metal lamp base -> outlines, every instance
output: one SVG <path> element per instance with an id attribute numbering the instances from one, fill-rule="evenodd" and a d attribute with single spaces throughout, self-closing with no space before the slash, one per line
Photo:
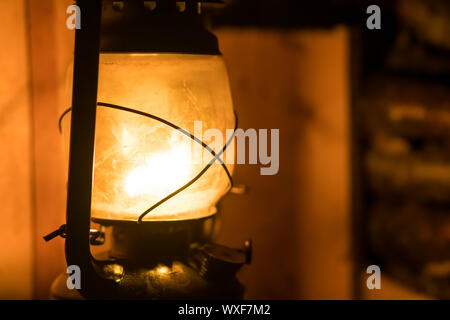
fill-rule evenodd
<path id="1" fill-rule="evenodd" d="M 228 299 L 237 300 L 243 298 L 244 288 L 236 278 L 229 280 L 220 282 L 207 280 L 203 277 L 193 268 L 179 261 L 174 261 L 171 267 L 160 264 L 152 269 L 141 268 L 127 271 L 119 283 L 118 281 L 117 299 L 138 299 L 161 300 L 182 300 L 205 299 Z M 61 300 L 76 300 L 85 298 L 75 289 L 68 289 L 67 282 L 69 279 L 67 274 L 63 273 L 58 276 L 53 283 L 51 289 L 51 299 Z M 105 297 L 111 297 L 105 291 Z M 110 268 L 117 268 L 117 265 L 115 265 Z"/>
<path id="2" fill-rule="evenodd" d="M 165 223 L 167 224 L 121 224 L 113 226 L 113 239 L 111 249 L 104 253 L 104 259 L 93 261 L 98 274 L 106 278 L 115 280 L 116 285 L 112 294 L 108 289 L 104 294 L 105 299 L 115 299 L 188 300 L 195 299 L 243 299 L 244 288 L 236 278 L 236 274 L 244 263 L 250 263 L 251 253 L 251 245 L 248 241 L 243 250 L 235 249 L 208 242 L 206 243 L 192 242 L 192 228 L 188 228 L 189 224 Z M 67 285 L 69 279 L 67 274 L 61 274 L 54 282 L 51 288 L 51 299 L 84 299 L 76 289 L 70 290 Z"/>

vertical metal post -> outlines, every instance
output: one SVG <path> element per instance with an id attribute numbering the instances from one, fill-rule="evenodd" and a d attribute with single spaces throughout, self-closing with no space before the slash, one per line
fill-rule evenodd
<path id="1" fill-rule="evenodd" d="M 66 243 L 66 260 L 69 265 L 78 265 L 81 270 L 81 286 L 80 293 L 87 298 L 102 298 L 101 292 L 109 292 L 105 287 L 110 283 L 95 272 L 90 251 L 89 240 L 92 182 L 94 147 L 95 123 L 97 98 L 99 55 L 102 0 L 78 0 L 77 4 L 81 10 L 81 29 L 77 29 L 75 35 L 74 78 L 73 87 L 69 166 L 66 225 L 67 236 Z"/>

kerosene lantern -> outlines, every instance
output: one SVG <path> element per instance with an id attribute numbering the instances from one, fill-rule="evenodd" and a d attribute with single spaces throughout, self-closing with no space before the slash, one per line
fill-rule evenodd
<path id="1" fill-rule="evenodd" d="M 53 285 L 51 295 L 55 298 L 180 299 L 242 298 L 243 288 L 235 276 L 242 265 L 250 262 L 251 244 L 247 241 L 243 249 L 234 249 L 212 243 L 210 235 L 217 211 L 216 203 L 231 189 L 233 166 L 222 161 L 233 136 L 228 135 L 221 147 L 194 135 L 194 124 L 200 120 L 203 130 L 213 128 L 225 134 L 227 129 L 236 129 L 237 121 L 232 104 L 226 69 L 220 54 L 216 37 L 205 29 L 201 22 L 199 9 L 202 2 L 219 2 L 193 0 L 184 2 L 168 0 L 153 1 L 131 0 L 118 1 L 104 0 L 78 0 L 81 11 L 81 29 L 76 30 L 71 106 L 61 115 L 60 126 L 69 154 L 68 192 L 66 224 L 48 236 L 47 240 L 59 235 L 66 238 L 66 264 L 79 266 L 81 285 L 76 295 L 66 285 L 68 275 L 61 275 Z M 101 258 L 92 256 L 90 246 L 103 244 L 105 227 L 111 227 L 111 247 Z M 97 230 L 91 230 L 91 221 L 101 225 Z"/>

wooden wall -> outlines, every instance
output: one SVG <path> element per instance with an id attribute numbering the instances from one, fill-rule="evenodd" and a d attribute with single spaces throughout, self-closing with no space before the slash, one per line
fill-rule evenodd
<path id="1" fill-rule="evenodd" d="M 274 30 L 238 29 L 222 29 L 217 32 L 223 54 L 229 70 L 233 98 L 242 128 L 280 128 L 280 172 L 274 176 L 261 176 L 257 165 L 238 165 L 235 174 L 235 180 L 248 186 L 249 194 L 242 196 L 230 196 L 222 202 L 222 231 L 219 239 L 229 245 L 240 246 L 247 236 L 254 240 L 254 262 L 242 270 L 241 279 L 247 285 L 247 298 L 283 299 L 314 298 L 351 298 L 351 272 L 349 192 L 349 99 L 348 58 L 348 32 L 344 27 L 339 27 L 331 30 L 286 32 Z"/>
<path id="2" fill-rule="evenodd" d="M 64 268 L 64 252 L 62 239 L 57 239 L 49 243 L 43 241 L 42 236 L 63 224 L 65 215 L 65 173 L 61 139 L 58 132 L 57 122 L 63 102 L 66 69 L 71 59 L 73 43 L 73 32 L 66 29 L 66 8 L 72 1 L 51 0 L 46 1 L 36 0 L 1 0 L 0 5 L 0 18 L 2 22 L 0 33 L 2 48 L 0 55 L 0 175 L 0 198 L 2 205 L 0 231 L 0 298 L 33 298 L 47 299 L 50 283 Z"/>
<path id="3" fill-rule="evenodd" d="M 2 43 L 0 53 L 0 204 L 0 299 L 32 298 L 33 266 L 33 239 L 32 218 L 33 206 L 32 163 L 33 159 L 32 126 L 28 54 L 26 9 L 24 1 L 12 0 L 2 0 L 0 4 L 0 19 L 1 23 L 0 38 Z"/>
<path id="4" fill-rule="evenodd" d="M 73 55 L 73 49 L 74 31 L 66 29 L 66 9 L 73 1 L 51 0 L 44 1 L 38 0 L 28 0 L 30 54 L 32 90 L 34 162 L 34 203 L 35 207 L 34 216 L 34 254 L 36 263 L 35 270 L 35 298 L 46 299 L 48 295 L 50 284 L 57 275 L 65 270 L 64 249 L 64 241 L 60 237 L 48 243 L 43 242 L 42 236 L 57 228 L 65 222 L 66 175 L 62 140 L 58 131 L 58 120 L 62 110 L 66 108 L 64 96 L 67 70 Z"/>
<path id="5" fill-rule="evenodd" d="M 63 224 L 65 215 L 65 174 L 61 140 L 57 128 L 57 122 L 63 102 L 66 69 L 72 57 L 73 33 L 66 28 L 66 8 L 73 1 L 49 0 L 1 0 L 0 5 L 0 18 L 2 22 L 0 33 L 2 48 L 0 55 L 0 149 L 0 198 L 2 203 L 0 233 L 0 298 L 48 298 L 48 292 L 51 281 L 64 269 L 63 239 L 58 239 L 48 243 L 43 242 L 42 236 Z"/>

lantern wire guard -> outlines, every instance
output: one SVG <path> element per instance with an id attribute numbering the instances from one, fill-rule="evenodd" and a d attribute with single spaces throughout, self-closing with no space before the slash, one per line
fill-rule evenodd
<path id="1" fill-rule="evenodd" d="M 228 177 L 230 184 L 228 191 L 232 190 L 233 184 L 233 179 L 228 169 L 222 159 L 220 158 L 234 138 L 238 125 L 238 119 L 237 114 L 234 110 L 235 124 L 233 132 L 231 136 L 219 152 L 216 153 L 215 151 L 200 139 L 184 129 L 171 122 L 151 114 L 126 107 L 98 101 L 97 106 L 115 109 L 140 115 L 141 116 L 147 117 L 162 123 L 180 132 L 194 141 L 199 144 L 211 154 L 213 158 L 198 174 L 182 186 L 154 204 L 142 213 L 140 215 L 137 222 L 141 223 L 144 217 L 159 206 L 187 188 L 198 180 L 201 176 L 205 174 L 210 167 L 217 161 L 221 165 Z M 61 115 L 59 119 L 59 131 L 62 132 L 62 121 L 67 114 L 73 109 L 68 107 Z M 45 237 L 53 236 L 55 232 L 53 232 Z M 55 236 L 62 235 L 64 234 L 56 234 Z M 59 229 L 55 231 L 58 232 Z"/>

